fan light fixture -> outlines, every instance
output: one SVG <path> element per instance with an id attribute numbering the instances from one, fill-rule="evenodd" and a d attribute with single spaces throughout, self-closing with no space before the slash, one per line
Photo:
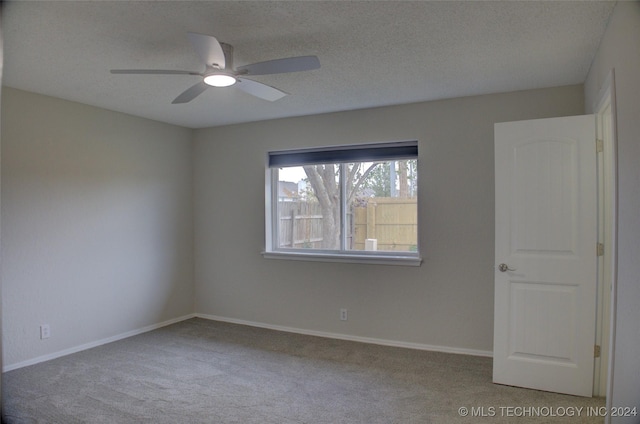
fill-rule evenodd
<path id="1" fill-rule="evenodd" d="M 238 68 L 233 68 L 233 47 L 225 43 L 221 43 L 213 36 L 188 32 L 188 36 L 204 67 L 204 71 L 198 72 L 185 70 L 141 69 L 112 69 L 111 74 L 150 75 L 180 75 L 199 76 L 198 82 L 188 88 L 176 97 L 171 104 L 182 104 L 190 102 L 211 87 L 227 87 L 232 86 L 258 98 L 269 101 L 275 101 L 287 95 L 287 93 L 247 77 L 253 76 L 277 74 L 313 70 L 321 67 L 317 56 L 301 56 L 277 59 L 245 65 Z"/>
<path id="2" fill-rule="evenodd" d="M 236 78 L 232 75 L 224 73 L 214 73 L 216 74 L 207 75 L 204 79 L 204 83 L 211 86 L 216 87 L 227 87 L 232 85 L 237 82 Z"/>

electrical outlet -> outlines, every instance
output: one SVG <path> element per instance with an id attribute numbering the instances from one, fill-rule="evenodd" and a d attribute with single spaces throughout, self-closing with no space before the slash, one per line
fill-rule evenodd
<path id="1" fill-rule="evenodd" d="M 348 317 L 348 312 L 346 308 L 342 308 L 341 310 L 340 308 L 340 320 L 345 321 L 347 321 Z"/>
<path id="2" fill-rule="evenodd" d="M 46 339 L 50 337 L 51 335 L 50 325 L 48 324 L 44 324 L 40 326 L 40 338 L 42 339 Z"/>

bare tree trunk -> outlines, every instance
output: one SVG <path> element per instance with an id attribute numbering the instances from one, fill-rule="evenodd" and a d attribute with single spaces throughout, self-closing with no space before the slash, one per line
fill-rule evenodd
<path id="1" fill-rule="evenodd" d="M 340 209 L 339 205 L 340 199 L 339 187 L 336 181 L 336 170 L 334 165 L 311 165 L 303 167 L 305 171 L 319 203 L 323 217 L 322 226 L 323 241 L 321 248 L 334 250 L 340 248 Z"/>
<path id="2" fill-rule="evenodd" d="M 340 187 L 339 183 L 336 179 L 337 170 L 335 165 L 331 164 L 329 165 L 309 165 L 303 167 L 311 185 L 320 206 L 323 217 L 322 226 L 323 237 L 322 248 L 334 250 L 340 249 L 340 231 L 341 227 L 340 204 Z M 346 192 L 347 205 L 350 205 L 357 191 L 372 170 L 375 168 L 376 164 L 372 164 L 358 177 L 359 164 L 353 166 L 346 176 L 347 180 L 347 194 Z"/>
<path id="3" fill-rule="evenodd" d="M 408 175 L 408 165 L 406 160 L 396 162 L 398 163 L 399 194 L 399 198 L 409 198 Z"/>

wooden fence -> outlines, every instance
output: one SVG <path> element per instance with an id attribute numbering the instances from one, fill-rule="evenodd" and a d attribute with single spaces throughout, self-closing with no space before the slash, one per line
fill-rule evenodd
<path id="1" fill-rule="evenodd" d="M 280 247 L 289 248 L 321 248 L 323 239 L 322 232 L 322 222 L 323 218 L 319 204 L 314 202 L 294 201 L 281 201 L 279 204 L 279 237 Z"/>
<path id="2" fill-rule="evenodd" d="M 377 250 L 398 251 L 412 251 L 417 249 L 417 204 L 415 198 L 371 198 L 352 207 L 348 214 L 348 223 L 347 248 L 354 250 L 365 250 L 365 240 L 374 238 L 377 242 Z M 323 217 L 319 205 L 314 202 L 293 201 L 295 202 L 279 202 L 279 235 L 280 247 L 289 248 L 310 248 L 315 249 L 322 248 L 322 227 Z"/>
<path id="3" fill-rule="evenodd" d="M 353 208 L 354 216 L 353 234 L 354 233 L 352 250 L 364 250 L 366 239 L 377 239 L 377 250 L 394 251 L 417 251 L 417 205 L 416 198 L 373 198 L 368 200 L 366 205 Z"/>

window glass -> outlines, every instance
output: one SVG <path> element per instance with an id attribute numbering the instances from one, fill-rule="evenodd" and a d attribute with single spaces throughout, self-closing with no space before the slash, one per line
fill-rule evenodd
<path id="1" fill-rule="evenodd" d="M 273 226 L 274 248 L 281 251 L 317 251 L 362 253 L 367 255 L 384 254 L 412 255 L 418 253 L 417 174 L 417 158 L 407 159 L 402 158 L 397 160 L 373 161 L 357 161 L 272 167 L 272 182 L 277 181 L 277 192 Z"/>
<path id="2" fill-rule="evenodd" d="M 348 249 L 352 250 L 373 251 L 417 252 L 417 160 L 405 160 L 348 164 L 347 209 Z"/>
<path id="3" fill-rule="evenodd" d="M 341 231 L 340 186 L 340 166 L 333 164 L 318 164 L 314 165 L 285 167 L 273 171 L 278 172 L 277 231 L 277 246 L 281 249 L 307 249 L 340 250 Z"/>

